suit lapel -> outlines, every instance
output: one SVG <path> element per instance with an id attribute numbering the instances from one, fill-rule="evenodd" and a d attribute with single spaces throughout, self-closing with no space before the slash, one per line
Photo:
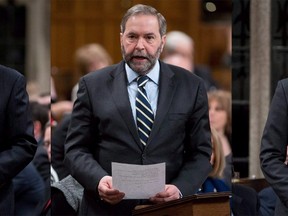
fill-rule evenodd
<path id="1" fill-rule="evenodd" d="M 111 79 L 109 83 L 108 82 L 108 86 L 111 92 L 112 97 L 114 101 L 120 115 L 126 124 L 129 130 L 135 141 L 143 151 L 143 146 L 140 142 L 138 134 L 133 117 L 129 99 L 127 88 L 127 79 L 124 67 L 124 63 L 123 61 L 109 74 L 111 75 Z"/>
<path id="2" fill-rule="evenodd" d="M 167 66 L 160 62 L 160 70 L 159 89 L 158 102 L 156 114 L 152 130 L 148 140 L 147 146 L 150 143 L 158 132 L 163 121 L 170 107 L 174 95 L 176 84 L 175 85 L 174 72 Z"/>

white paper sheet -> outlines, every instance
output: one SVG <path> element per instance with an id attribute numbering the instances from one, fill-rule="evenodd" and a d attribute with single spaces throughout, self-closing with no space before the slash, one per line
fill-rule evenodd
<path id="1" fill-rule="evenodd" d="M 113 188 L 117 189 L 120 191 L 125 193 L 124 199 L 148 199 L 154 196 L 159 192 L 164 191 L 165 187 L 165 163 L 161 163 L 150 165 L 137 165 L 127 164 L 112 162 L 112 180 Z"/>

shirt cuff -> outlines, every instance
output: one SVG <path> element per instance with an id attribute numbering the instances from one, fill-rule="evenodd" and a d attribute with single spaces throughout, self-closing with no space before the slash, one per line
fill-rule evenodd
<path id="1" fill-rule="evenodd" d="M 183 195 L 179 189 L 179 199 L 183 198 Z"/>

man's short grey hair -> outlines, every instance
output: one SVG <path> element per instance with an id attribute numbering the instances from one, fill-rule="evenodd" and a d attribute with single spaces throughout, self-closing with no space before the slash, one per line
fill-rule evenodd
<path id="1" fill-rule="evenodd" d="M 142 14 L 147 15 L 151 15 L 157 17 L 157 18 L 159 25 L 159 29 L 161 37 L 165 35 L 166 33 L 167 25 L 166 20 L 162 14 L 160 13 L 154 8 L 150 6 L 141 4 L 137 4 L 129 9 L 128 10 L 124 16 L 123 16 L 120 27 L 121 31 L 122 34 L 123 32 L 124 34 L 127 21 L 130 17 Z"/>
<path id="2" fill-rule="evenodd" d="M 193 48 L 194 43 L 193 39 L 190 36 L 183 32 L 179 31 L 169 31 L 166 36 L 166 40 L 165 49 L 169 52 L 174 52 L 177 48 L 179 43 L 183 44 L 186 44 L 188 46 L 192 46 Z"/>

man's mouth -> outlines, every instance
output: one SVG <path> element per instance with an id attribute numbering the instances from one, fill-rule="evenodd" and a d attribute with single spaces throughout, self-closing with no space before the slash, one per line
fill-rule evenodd
<path id="1" fill-rule="evenodd" d="M 144 56 L 134 56 L 132 58 L 137 60 L 141 60 L 148 59 Z"/>

